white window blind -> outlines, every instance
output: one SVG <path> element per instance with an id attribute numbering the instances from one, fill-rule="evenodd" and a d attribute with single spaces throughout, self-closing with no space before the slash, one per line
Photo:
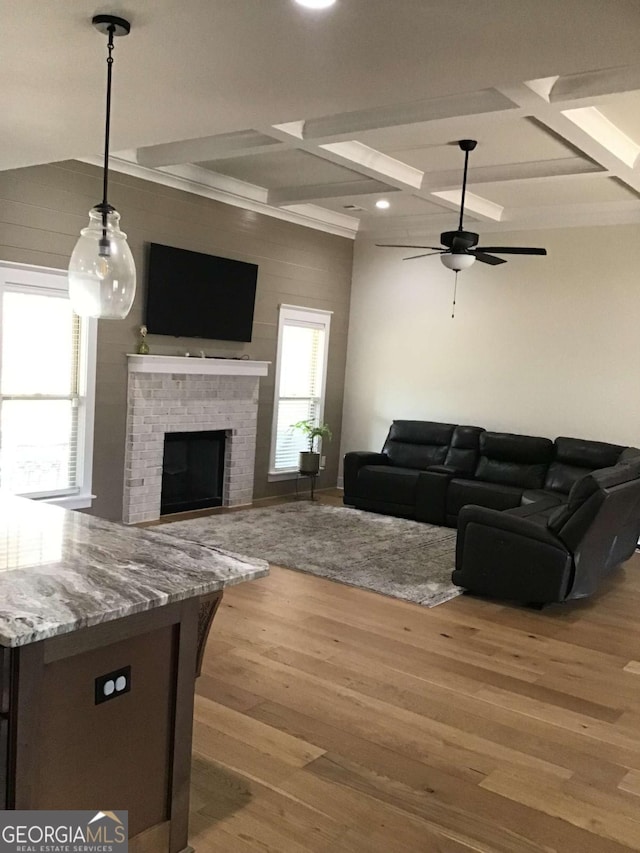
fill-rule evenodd
<path id="1" fill-rule="evenodd" d="M 94 377 L 89 369 L 90 353 L 88 329 L 72 311 L 67 292 L 66 277 L 57 272 L 21 267 L 9 267 L 3 264 L 0 299 L 0 486 L 16 494 L 42 498 L 72 496 L 90 493 Z"/>
<path id="2" fill-rule="evenodd" d="M 308 439 L 299 431 L 292 430 L 292 425 L 302 420 L 310 420 L 316 425 L 322 421 L 326 380 L 326 363 L 329 335 L 330 313 L 292 306 L 281 306 L 280 313 L 274 409 L 274 425 L 272 438 L 271 473 L 292 472 L 298 470 L 298 453 L 309 448 Z"/>

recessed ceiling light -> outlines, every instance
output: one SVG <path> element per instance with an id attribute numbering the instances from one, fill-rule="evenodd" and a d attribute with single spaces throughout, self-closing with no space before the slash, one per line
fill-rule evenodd
<path id="1" fill-rule="evenodd" d="M 387 209 L 390 207 L 390 203 L 388 200 L 384 199 L 380 199 L 375 202 L 377 208 L 382 209 Z"/>
<path id="2" fill-rule="evenodd" d="M 335 4 L 336 0 L 295 0 L 298 4 L 307 8 L 314 9 L 324 9 L 329 7 Z"/>

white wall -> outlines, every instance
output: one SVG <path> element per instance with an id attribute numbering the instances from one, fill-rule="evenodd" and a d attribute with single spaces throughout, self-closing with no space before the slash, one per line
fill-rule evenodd
<path id="1" fill-rule="evenodd" d="M 454 274 L 444 269 L 437 256 L 404 262 L 400 259 L 411 251 L 378 248 L 365 241 L 357 241 L 354 264 L 341 453 L 358 449 L 379 450 L 393 418 L 410 418 L 479 425 L 494 430 L 552 437 L 566 435 L 640 446 L 640 225 L 488 235 L 484 243 L 546 246 L 549 257 L 513 257 L 507 264 L 493 268 L 478 263 L 459 276 L 456 318 L 450 319 Z"/>

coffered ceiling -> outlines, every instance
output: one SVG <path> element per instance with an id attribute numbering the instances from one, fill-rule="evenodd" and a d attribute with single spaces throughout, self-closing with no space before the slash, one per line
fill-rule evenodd
<path id="1" fill-rule="evenodd" d="M 114 93 L 114 168 L 170 183 L 335 232 L 381 239 L 420 239 L 455 226 L 463 159 L 455 141 L 465 137 L 479 140 L 470 160 L 467 224 L 482 222 L 482 232 L 640 221 L 640 64 L 640 4 L 632 0 L 475 0 L 340 0 L 326 13 L 304 11 L 291 0 L 140 0 L 129 9 L 107 2 L 88 10 L 85 2 L 70 0 L 61 6 L 30 0 L 0 0 L 7 48 L 0 59 L 0 109 L 8 128 L 0 147 L 0 169 L 75 157 L 94 159 L 100 150 L 103 45 L 86 21 L 96 11 L 109 11 L 132 18 L 132 34 L 116 43 L 116 89 Z M 379 198 L 390 202 L 386 211 L 375 208 Z"/>

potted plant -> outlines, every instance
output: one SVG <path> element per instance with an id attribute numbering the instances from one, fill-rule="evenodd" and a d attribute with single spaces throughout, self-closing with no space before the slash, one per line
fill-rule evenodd
<path id="1" fill-rule="evenodd" d="M 308 442 L 308 450 L 300 452 L 299 457 L 299 470 L 301 474 L 314 475 L 318 474 L 320 466 L 320 454 L 314 448 L 314 444 L 317 448 L 317 439 L 324 439 L 331 440 L 332 436 L 332 432 L 327 424 L 316 424 L 310 419 L 306 419 L 293 424 L 291 428 L 303 432 L 307 438 Z"/>

